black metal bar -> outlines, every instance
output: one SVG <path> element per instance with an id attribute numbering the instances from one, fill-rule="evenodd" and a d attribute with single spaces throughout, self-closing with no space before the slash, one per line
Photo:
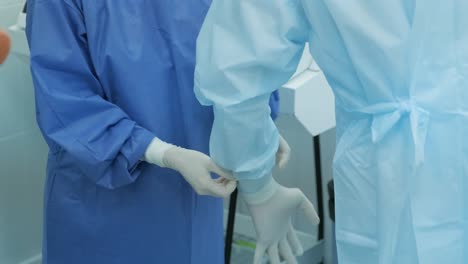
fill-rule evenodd
<path id="1" fill-rule="evenodd" d="M 316 179 L 317 199 L 317 208 L 318 212 L 317 212 L 321 220 L 319 225 L 318 228 L 318 239 L 323 241 L 324 237 L 324 219 L 323 198 L 322 175 L 321 153 L 320 142 L 320 135 L 313 137 L 314 145 L 315 170 Z"/>
<path id="2" fill-rule="evenodd" d="M 236 189 L 231 195 L 229 203 L 229 209 L 227 227 L 226 231 L 225 244 L 225 264 L 230 264 L 231 260 L 232 246 L 234 232 L 235 222 L 236 209 L 237 205 L 238 190 Z"/>

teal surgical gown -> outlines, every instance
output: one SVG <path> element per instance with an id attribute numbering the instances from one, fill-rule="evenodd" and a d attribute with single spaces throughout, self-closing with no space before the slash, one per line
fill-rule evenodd
<path id="1" fill-rule="evenodd" d="M 156 136 L 170 143 L 208 153 L 208 142 L 213 119 L 212 108 L 199 105 L 193 91 L 196 38 L 210 4 L 208 0 L 28 0 L 27 35 L 31 51 L 31 65 L 34 82 L 38 123 L 50 149 L 45 190 L 43 264 L 139 264 L 162 263 L 185 264 L 223 264 L 223 204 L 221 199 L 196 195 L 189 184 L 177 172 L 140 161 L 150 141 Z M 272 97 L 272 108 L 276 109 L 277 101 Z"/>
<path id="2" fill-rule="evenodd" d="M 468 127 L 468 0 L 445 0 L 345 1 L 333 0 L 214 0 L 198 40 L 196 78 L 196 92 L 201 103 L 214 106 L 215 120 L 210 144 L 212 156 L 219 165 L 234 171 L 239 180 L 261 180 L 273 168 L 278 132 L 268 114 L 268 94 L 288 80 L 295 70 L 306 42 L 310 42 L 310 50 L 326 77 L 335 94 L 337 126 L 337 146 L 334 164 L 336 215 L 336 230 L 339 264 L 434 264 L 439 263 L 468 264 Z"/>

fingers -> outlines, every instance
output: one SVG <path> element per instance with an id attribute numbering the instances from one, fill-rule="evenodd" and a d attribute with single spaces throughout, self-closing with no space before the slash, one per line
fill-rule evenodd
<path id="1" fill-rule="evenodd" d="M 303 255 L 304 251 L 302 246 L 299 240 L 296 232 L 292 226 L 291 224 L 287 235 L 287 239 L 293 251 L 296 256 L 300 256 Z"/>
<path id="2" fill-rule="evenodd" d="M 235 190 L 236 186 L 236 183 L 234 182 L 229 183 L 225 185 L 223 184 L 218 184 L 215 180 L 209 179 L 204 183 L 204 184 L 202 192 L 203 192 L 203 194 L 209 195 L 217 197 L 225 198 L 229 197 L 231 193 Z"/>
<path id="3" fill-rule="evenodd" d="M 297 264 L 297 262 L 296 258 L 293 253 L 288 241 L 287 240 L 285 237 L 284 239 L 280 241 L 279 246 L 279 251 L 282 257 L 285 259 L 287 264 Z"/>
<path id="4" fill-rule="evenodd" d="M 218 166 L 212 161 L 209 166 L 209 170 L 212 172 L 213 172 L 221 177 L 231 180 L 235 180 L 234 176 L 229 171 L 225 170 Z"/>
<path id="5" fill-rule="evenodd" d="M 227 178 L 224 184 L 224 186 L 226 190 L 229 194 L 230 195 L 237 187 L 237 182 L 232 180 L 227 180 Z"/>
<path id="6" fill-rule="evenodd" d="M 276 160 L 279 168 L 282 169 L 286 167 L 289 161 L 290 156 L 283 153 L 278 153 L 276 157 Z"/>
<path id="7" fill-rule="evenodd" d="M 280 264 L 280 261 L 278 247 L 278 243 L 273 243 L 268 249 L 268 254 L 270 262 L 270 264 Z"/>
<path id="8" fill-rule="evenodd" d="M 232 193 L 237 187 L 237 181 L 228 179 L 226 178 L 221 177 L 217 179 L 216 178 L 215 182 L 220 185 L 224 187 L 229 193 Z"/>
<path id="9" fill-rule="evenodd" d="M 225 198 L 230 196 L 233 191 L 237 188 L 237 183 L 232 175 L 228 171 L 224 170 L 212 162 L 211 162 L 208 169 L 212 172 L 220 176 L 220 178 L 214 180 L 209 177 L 204 184 L 203 188 L 204 190 L 204 194 L 208 195 L 212 195 L 212 196 Z"/>
<path id="10" fill-rule="evenodd" d="M 258 244 L 256 248 L 253 264 L 261 264 L 266 250 L 267 250 L 269 262 L 271 264 L 281 264 L 280 257 L 280 253 L 288 264 L 297 264 L 297 261 L 295 257 L 287 239 L 285 238 L 279 243 L 274 243 L 268 247 L 268 251 L 262 244 Z"/>
<path id="11" fill-rule="evenodd" d="M 281 135 L 279 141 L 279 146 L 276 157 L 276 161 L 278 165 L 279 168 L 281 169 L 285 168 L 289 161 L 290 157 L 291 150 L 288 143 L 286 141 Z"/>
<path id="12" fill-rule="evenodd" d="M 221 186 L 226 187 L 231 181 L 225 178 L 220 177 L 218 178 L 213 180 L 215 183 Z"/>
<path id="13" fill-rule="evenodd" d="M 226 184 L 228 180 L 226 178 L 220 177 L 216 179 L 215 180 L 216 183 L 225 185 Z"/>
<path id="14" fill-rule="evenodd" d="M 254 261 L 253 264 L 262 264 L 262 262 L 264 255 L 265 255 L 266 247 L 261 244 L 257 244 L 254 257 Z"/>
<path id="15" fill-rule="evenodd" d="M 317 225 L 320 223 L 320 219 L 316 212 L 314 207 L 313 205 L 303 193 L 302 194 L 302 201 L 300 205 L 301 210 L 303 211 L 306 217 L 306 218 L 310 220 L 312 224 Z"/>

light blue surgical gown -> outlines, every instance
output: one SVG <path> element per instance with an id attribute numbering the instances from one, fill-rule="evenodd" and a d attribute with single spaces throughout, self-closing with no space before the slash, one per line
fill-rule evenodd
<path id="1" fill-rule="evenodd" d="M 158 263 L 191 264 L 223 263 L 223 227 L 222 200 L 196 195 L 186 181 L 176 172 L 139 161 L 153 136 L 180 146 L 208 153 L 208 141 L 213 119 L 212 108 L 200 106 L 193 93 L 193 80 L 196 38 L 209 5 L 209 0 L 184 1 L 177 0 L 29 0 L 27 34 L 31 51 L 31 65 L 35 89 L 38 123 L 50 148 L 45 196 L 43 264 L 141 264 Z"/>
<path id="2" fill-rule="evenodd" d="M 439 263 L 468 264 L 468 127 L 468 0 L 343 1 L 339 0 L 214 0 L 198 39 L 196 78 L 196 93 L 202 103 L 214 106 L 215 122 L 210 144 L 213 158 L 223 167 L 233 170 L 239 179 L 260 179 L 270 171 L 274 163 L 278 133 L 268 114 L 267 95 L 290 78 L 298 63 L 305 42 L 310 42 L 310 50 L 324 73 L 336 96 L 337 134 L 337 146 L 334 167 L 337 218 L 336 227 L 339 263 L 348 264 L 426 264 Z"/>

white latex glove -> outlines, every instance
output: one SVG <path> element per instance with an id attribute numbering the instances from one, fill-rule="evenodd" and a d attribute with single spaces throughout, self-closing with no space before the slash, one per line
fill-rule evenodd
<path id="1" fill-rule="evenodd" d="M 148 162 L 162 167 L 166 167 L 178 171 L 193 188 L 198 195 L 209 195 L 217 197 L 228 197 L 236 189 L 237 184 L 232 175 L 216 165 L 209 156 L 197 151 L 186 149 L 172 145 L 155 138 L 146 150 L 144 159 Z M 212 179 L 211 172 L 221 176 L 217 179 Z"/>
<path id="2" fill-rule="evenodd" d="M 261 264 L 264 255 L 267 254 L 271 264 L 280 264 L 280 256 L 289 264 L 297 264 L 296 255 L 303 255 L 303 248 L 292 225 L 292 218 L 298 211 L 302 211 L 310 222 L 314 225 L 318 225 L 320 220 L 312 204 L 299 189 L 286 188 L 280 185 L 273 179 L 257 193 L 249 194 L 242 194 L 247 204 L 254 223 L 257 235 L 257 243 L 254 260 L 253 264 Z"/>
<path id="3" fill-rule="evenodd" d="M 276 154 L 276 163 L 280 169 L 281 169 L 285 168 L 288 163 L 290 159 L 291 151 L 291 149 L 289 145 L 285 139 L 280 135 L 279 144 L 278 150 Z"/>

